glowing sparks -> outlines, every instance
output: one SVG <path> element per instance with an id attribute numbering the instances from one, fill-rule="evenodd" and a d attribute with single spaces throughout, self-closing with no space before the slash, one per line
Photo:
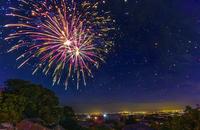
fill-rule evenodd
<path id="1" fill-rule="evenodd" d="M 114 22 L 109 15 L 109 13 L 99 9 L 99 6 L 106 3 L 105 1 L 100 1 L 93 3 L 86 1 L 81 3 L 73 0 L 70 1 L 66 0 L 46 0 L 42 2 L 35 2 L 35 0 L 19 0 L 20 3 L 18 8 L 11 7 L 12 13 L 6 15 L 11 16 L 18 17 L 18 23 L 10 24 L 5 25 L 5 27 L 10 27 L 15 28 L 15 32 L 10 34 L 4 40 L 11 40 L 15 41 L 18 40 L 17 44 L 12 47 L 8 52 L 14 51 L 22 47 L 24 51 L 16 60 L 23 60 L 18 68 L 20 68 L 29 62 L 37 60 L 33 74 L 40 70 L 46 74 L 51 74 L 53 78 L 53 84 L 59 84 L 62 79 L 65 79 L 65 85 L 67 89 L 69 79 L 77 79 L 77 88 L 81 79 L 86 86 L 85 76 L 92 76 L 91 69 L 94 65 L 98 68 L 99 63 L 103 60 L 103 55 L 109 51 L 113 44 L 112 38 L 108 36 L 111 31 L 114 30 L 113 25 Z"/>
<path id="2" fill-rule="evenodd" d="M 66 46 L 70 46 L 72 42 L 70 40 L 66 40 L 63 44 Z"/>

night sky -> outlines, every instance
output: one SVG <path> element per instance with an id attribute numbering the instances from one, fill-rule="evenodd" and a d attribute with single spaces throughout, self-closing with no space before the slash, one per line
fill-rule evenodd
<path id="1" fill-rule="evenodd" d="M 19 78 L 32 81 L 45 86 L 54 91 L 59 98 L 62 104 L 72 106 L 78 112 L 109 112 L 127 110 L 133 111 L 144 110 L 156 110 L 168 108 L 180 108 L 186 105 L 194 105 L 200 102 L 200 0 L 110 0 L 105 8 L 110 10 L 116 22 L 116 27 L 119 28 L 116 32 L 115 45 L 112 50 L 107 56 L 106 63 L 101 64 L 100 68 L 93 72 L 94 78 L 87 78 L 87 86 L 82 86 L 77 91 L 75 83 L 70 83 L 69 88 L 66 92 L 63 85 L 52 86 L 51 76 L 45 76 L 39 72 L 33 76 L 31 64 L 19 69 L 16 68 L 20 63 L 16 62 L 17 52 L 13 53 L 6 53 L 9 45 L 14 43 L 8 43 L 2 39 L 9 33 L 3 27 L 5 24 L 15 22 L 12 18 L 5 16 L 9 6 L 16 6 L 16 0 L 1 0 L 0 3 L 0 54 L 0 82 L 2 87 L 4 81 L 11 78 Z"/>

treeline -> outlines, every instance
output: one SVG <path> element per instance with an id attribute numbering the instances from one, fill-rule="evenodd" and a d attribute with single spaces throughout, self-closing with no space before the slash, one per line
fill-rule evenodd
<path id="1" fill-rule="evenodd" d="M 76 121 L 74 112 L 72 108 L 67 106 L 60 106 L 59 104 L 59 100 L 55 93 L 47 89 L 40 85 L 32 83 L 31 82 L 17 79 L 12 79 L 5 82 L 5 89 L 1 91 L 0 96 L 0 123 L 4 122 L 8 122 L 14 124 L 16 124 L 25 119 L 31 119 L 40 120 L 41 124 L 42 125 L 47 127 L 50 128 L 57 125 L 61 125 L 63 128 L 73 130 L 80 130 L 84 129 L 82 128 L 78 125 Z"/>
<path id="2" fill-rule="evenodd" d="M 179 116 L 178 115 L 176 116 L 171 117 L 166 121 L 164 123 L 158 124 L 152 124 L 152 126 L 157 130 L 200 130 L 200 108 L 198 104 L 196 108 L 189 107 L 191 106 L 187 106 L 183 115 Z"/>

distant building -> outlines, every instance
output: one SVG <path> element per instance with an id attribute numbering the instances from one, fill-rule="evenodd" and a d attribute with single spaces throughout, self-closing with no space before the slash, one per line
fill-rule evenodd
<path id="1" fill-rule="evenodd" d="M 93 120 L 96 124 L 103 124 L 104 122 L 105 121 L 103 116 L 101 115 L 97 116 L 91 116 L 91 120 L 92 118 Z"/>
<path id="2" fill-rule="evenodd" d="M 107 116 L 107 120 L 117 121 L 121 121 L 122 116 L 119 114 L 108 114 Z"/>

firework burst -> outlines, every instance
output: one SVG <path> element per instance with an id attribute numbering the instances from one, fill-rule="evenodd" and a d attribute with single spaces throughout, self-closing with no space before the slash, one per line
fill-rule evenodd
<path id="1" fill-rule="evenodd" d="M 9 52 L 15 51 L 21 48 L 25 50 L 16 60 L 23 60 L 18 68 L 20 68 L 26 64 L 36 59 L 38 60 L 34 66 L 33 74 L 40 70 L 46 74 L 51 74 L 53 78 L 53 84 L 59 84 L 64 77 L 66 89 L 67 88 L 69 79 L 75 79 L 77 82 L 77 88 L 79 88 L 79 82 L 82 80 L 86 86 L 85 76 L 92 76 L 91 69 L 94 66 L 98 68 L 99 63 L 103 61 L 103 55 L 107 53 L 113 45 L 112 38 L 107 35 L 113 30 L 114 30 L 113 26 L 114 22 L 108 12 L 99 9 L 99 7 L 106 3 L 104 1 L 100 1 L 93 3 L 88 1 L 80 2 L 73 0 L 47 0 L 43 1 L 27 0 L 19 0 L 19 4 L 18 8 L 11 7 L 11 13 L 6 15 L 16 17 L 18 21 L 17 23 L 4 25 L 6 27 L 10 27 L 16 31 L 8 35 L 5 39 L 6 40 L 18 41 L 16 44 L 10 48 Z"/>

